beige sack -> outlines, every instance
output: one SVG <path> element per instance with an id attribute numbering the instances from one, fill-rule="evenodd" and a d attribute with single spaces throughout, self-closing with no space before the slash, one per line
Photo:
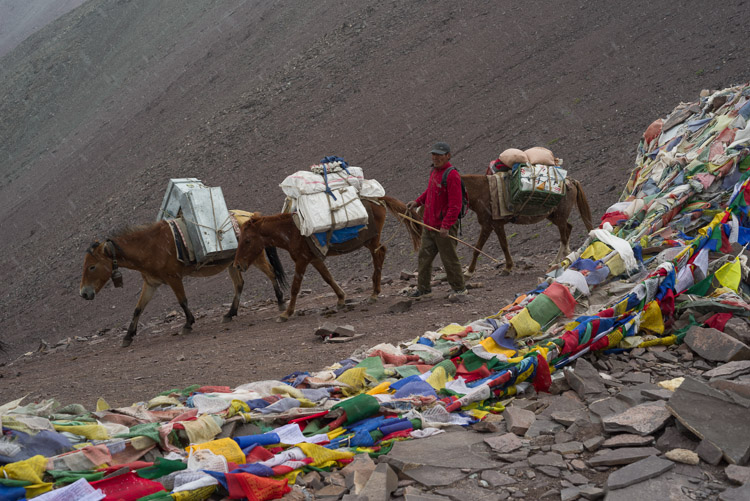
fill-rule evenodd
<path id="1" fill-rule="evenodd" d="M 525 149 L 525 153 L 529 159 L 529 163 L 535 165 L 544 165 L 551 166 L 555 165 L 555 158 L 552 152 L 548 149 L 541 147 L 533 147 L 526 150 Z"/>
<path id="2" fill-rule="evenodd" d="M 517 163 L 526 164 L 524 163 L 529 163 L 529 159 L 526 153 L 521 150 L 513 148 L 509 148 L 504 151 L 500 154 L 499 159 L 505 166 L 511 167 Z"/>

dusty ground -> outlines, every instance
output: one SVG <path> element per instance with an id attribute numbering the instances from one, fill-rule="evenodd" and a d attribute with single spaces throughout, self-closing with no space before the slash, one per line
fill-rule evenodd
<path id="1" fill-rule="evenodd" d="M 334 302 L 326 285 L 311 272 L 303 285 L 312 291 L 299 304 L 305 315 L 277 325 L 268 282 L 257 274 L 249 276 L 239 318 L 229 326 L 219 323 L 231 293 L 228 276 L 188 281 L 188 296 L 199 319 L 192 334 L 177 337 L 183 318 L 169 290 L 161 289 L 143 316 L 140 333 L 130 349 L 118 348 L 139 293 L 140 277 L 127 271 L 123 291 L 108 287 L 91 303 L 78 297 L 82 255 L 89 244 L 123 226 L 153 221 L 170 177 L 198 177 L 211 186 L 222 186 L 229 207 L 276 213 L 284 199 L 277 185 L 285 176 L 332 154 L 341 155 L 383 184 L 388 194 L 408 201 L 424 190 L 430 144 L 439 139 L 453 144 L 455 164 L 464 173 L 481 173 L 505 147 L 547 146 L 564 159 L 571 175 L 582 181 L 597 219 L 618 197 L 633 164 L 635 147 L 648 124 L 671 111 L 681 101 L 694 101 L 702 88 L 719 88 L 750 79 L 747 63 L 746 2 L 731 0 L 714 10 L 695 0 L 672 5 L 633 0 L 611 3 L 565 0 L 540 9 L 475 0 L 464 2 L 356 2 L 169 1 L 141 4 L 92 0 L 31 37 L 0 60 L 0 174 L 0 338 L 8 348 L 0 357 L 0 402 L 25 395 L 93 405 L 99 395 L 118 406 L 146 399 L 163 390 L 198 383 L 232 386 L 252 380 L 279 377 L 296 370 L 316 370 L 347 356 L 360 344 L 403 341 L 451 321 L 464 322 L 492 313 L 532 286 L 557 248 L 555 230 L 548 226 L 508 227 L 513 252 L 531 267 L 504 278 L 487 262 L 473 279 L 484 284 L 468 303 L 448 306 L 440 298 L 416 304 L 405 314 L 386 313 L 398 300 L 400 270 L 414 270 L 416 259 L 396 223 L 387 223 L 386 238 L 394 234 L 384 271 L 390 282 L 377 306 L 358 305 L 327 318 L 320 312 Z M 354 299 L 368 296 L 369 256 L 362 252 L 330 262 L 334 275 Z M 312 333 L 324 320 L 351 325 L 366 336 L 352 343 L 324 346 Z M 574 215 L 573 248 L 584 239 L 578 215 Z M 463 233 L 472 242 L 479 232 L 470 217 Z M 499 246 L 493 236 L 485 250 L 499 258 Z M 45 341 L 51 348 L 45 353 L 36 351 Z"/>
<path id="2" fill-rule="evenodd" d="M 513 277 L 503 276 L 493 266 L 482 265 L 470 283 L 474 287 L 465 302 L 453 303 L 445 299 L 450 289 L 447 283 L 435 284 L 433 297 L 415 302 L 398 293 L 415 283 L 414 279 L 403 280 L 398 276 L 385 278 L 379 302 L 368 304 L 371 280 L 364 276 L 343 282 L 350 305 L 340 311 L 335 308 L 336 298 L 328 287 L 303 288 L 296 315 L 287 323 L 279 323 L 276 303 L 273 299 L 243 301 L 239 316 L 231 323 L 221 323 L 229 304 L 195 308 L 196 323 L 191 333 L 183 334 L 184 316 L 179 308 L 162 314 L 152 314 L 142 323 L 133 345 L 126 349 L 119 347 L 127 325 L 104 327 L 87 335 L 51 341 L 0 368 L 0 401 L 7 401 L 27 395 L 31 401 L 55 397 L 62 403 L 79 403 L 92 408 L 100 396 L 112 405 L 122 406 L 149 399 L 162 391 L 194 384 L 235 386 L 252 381 L 280 378 L 295 371 L 314 371 L 346 358 L 362 346 L 409 341 L 429 330 L 435 330 L 451 322 L 464 324 L 493 313 L 512 300 L 517 287 L 530 288 L 543 269 L 522 258 L 517 272 Z M 345 343 L 325 342 L 314 332 L 325 323 L 352 326 L 361 337 Z M 125 293 L 108 285 L 96 300 L 112 299 Z M 406 311 L 390 312 L 403 306 L 409 302 Z M 231 281 L 226 277 L 227 291 L 231 290 Z"/>

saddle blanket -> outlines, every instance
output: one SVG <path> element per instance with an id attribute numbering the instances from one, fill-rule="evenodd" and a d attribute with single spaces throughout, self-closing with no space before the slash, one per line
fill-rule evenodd
<path id="1" fill-rule="evenodd" d="M 492 175 L 486 176 L 488 181 L 492 213 L 492 219 L 500 219 L 506 217 L 513 216 L 514 213 L 509 205 L 510 198 L 508 184 L 508 172 L 499 172 Z"/>

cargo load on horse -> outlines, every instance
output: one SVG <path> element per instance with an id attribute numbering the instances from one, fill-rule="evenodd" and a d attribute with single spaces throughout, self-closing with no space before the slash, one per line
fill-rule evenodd
<path id="1" fill-rule="evenodd" d="M 493 215 L 495 219 L 515 215 L 533 216 L 549 214 L 561 201 L 565 197 L 567 171 L 562 168 L 563 160 L 555 157 L 550 150 L 542 147 L 534 147 L 523 151 L 512 148 L 504 150 L 497 159 L 492 161 L 488 167 L 487 172 L 493 203 Z"/>
<path id="2" fill-rule="evenodd" d="M 197 178 L 170 179 L 160 210 L 155 221 L 167 220 L 174 236 L 180 259 L 187 263 L 197 263 L 201 264 L 233 257 L 236 251 L 240 225 L 251 214 L 228 210 L 220 187 L 207 187 Z"/>
<path id="3" fill-rule="evenodd" d="M 309 171 L 298 171 L 284 179 L 280 186 L 287 197 L 282 212 L 294 214 L 293 219 L 302 236 L 309 237 L 311 242 L 322 255 L 326 255 L 329 244 L 342 243 L 354 238 L 367 226 L 369 215 L 367 210 L 363 204 L 361 199 L 375 199 L 385 195 L 385 191 L 377 180 L 365 180 L 361 167 L 349 166 L 341 157 L 326 157 L 318 164 L 311 166 Z"/>

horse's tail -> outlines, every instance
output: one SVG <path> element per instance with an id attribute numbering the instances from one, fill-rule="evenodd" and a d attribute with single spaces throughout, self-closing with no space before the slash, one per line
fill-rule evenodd
<path id="1" fill-rule="evenodd" d="M 594 228 L 590 207 L 587 198 L 579 181 L 572 179 L 577 191 L 576 198 L 576 203 L 582 220 L 587 230 L 590 231 Z"/>
<path id="2" fill-rule="evenodd" d="M 275 277 L 280 286 L 284 289 L 288 289 L 288 283 L 286 278 L 286 274 L 284 270 L 280 259 L 278 255 L 276 247 L 271 246 L 267 246 L 265 249 L 266 256 L 273 269 Z"/>
<path id="3" fill-rule="evenodd" d="M 407 230 L 411 239 L 415 251 L 419 249 L 421 241 L 422 227 L 420 225 L 400 216 L 407 214 L 407 209 L 405 204 L 399 200 L 395 198 L 387 196 L 383 196 L 378 199 L 383 202 L 388 210 L 396 216 L 403 223 Z"/>

